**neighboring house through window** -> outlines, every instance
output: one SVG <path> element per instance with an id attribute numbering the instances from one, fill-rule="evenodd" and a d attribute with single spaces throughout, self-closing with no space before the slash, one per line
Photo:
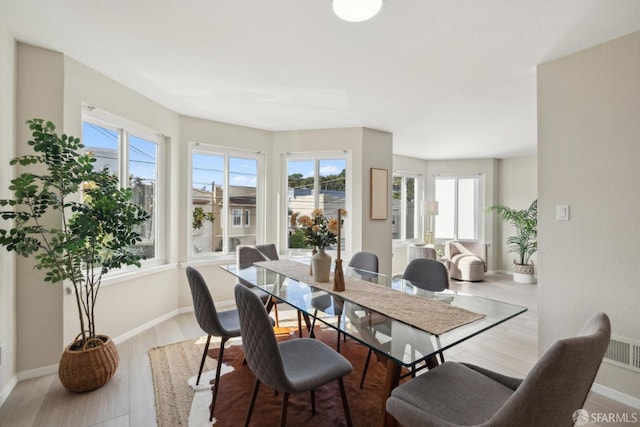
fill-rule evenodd
<path id="1" fill-rule="evenodd" d="M 198 206 L 214 220 L 204 222 L 200 228 L 191 230 L 191 238 L 192 256 L 233 254 L 239 244 L 256 244 L 261 233 L 262 189 L 260 184 L 263 180 L 262 169 L 263 158 L 261 154 L 218 146 L 199 143 L 191 145 L 191 207 L 192 213 Z M 257 218 L 251 222 L 251 217 Z"/>

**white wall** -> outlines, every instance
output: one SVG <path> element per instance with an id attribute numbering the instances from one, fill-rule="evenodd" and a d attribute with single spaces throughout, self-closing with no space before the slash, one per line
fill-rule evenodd
<path id="1" fill-rule="evenodd" d="M 499 187 L 499 195 L 497 203 L 516 209 L 525 209 L 529 207 L 532 201 L 537 198 L 537 156 L 527 156 L 500 160 Z M 507 224 L 496 215 L 494 220 L 498 238 L 494 242 L 499 257 L 495 266 L 497 270 L 504 272 L 513 272 L 513 261 L 518 255 L 509 251 L 505 240 L 516 233 L 512 225 Z M 537 266 L 537 254 L 534 254 L 531 259 Z"/>
<path id="2" fill-rule="evenodd" d="M 9 158 L 13 158 L 15 154 L 15 45 L 15 41 L 4 23 L 0 19 L 0 150 L 3 154 L 0 166 L 0 198 L 10 198 L 11 194 L 8 189 L 14 170 L 8 164 Z M 14 255 L 0 247 L 0 345 L 2 349 L 0 369 L 0 406 L 14 385 L 16 371 L 16 342 L 15 303 L 15 272 Z"/>
<path id="3" fill-rule="evenodd" d="M 35 263 L 33 258 L 16 257 L 16 314 L 17 336 L 17 371 L 21 372 L 56 364 L 64 347 L 63 332 L 63 297 L 61 284 L 44 283 L 44 271 L 33 270 Z M 33 154 L 27 143 L 31 136 L 29 129 L 24 123 L 28 119 L 37 117 L 52 121 L 58 126 L 58 131 L 62 130 L 63 116 L 63 56 L 59 53 L 24 44 L 17 44 L 17 88 L 16 115 L 17 155 Z M 51 224 L 55 224 L 56 218 L 52 216 L 45 219 Z"/>
<path id="4" fill-rule="evenodd" d="M 538 125 L 539 263 L 539 351 L 545 350 L 558 338 L 575 334 L 592 312 L 603 311 L 611 317 L 613 335 L 640 340 L 638 309 L 640 290 L 637 267 L 640 254 L 638 215 L 640 204 L 638 185 L 640 180 L 640 32 L 638 32 L 542 65 L 538 67 Z M 596 383 L 633 397 L 640 405 L 640 374 L 603 363 L 597 378 Z M 570 204 L 570 221 L 555 221 L 556 204 Z"/>

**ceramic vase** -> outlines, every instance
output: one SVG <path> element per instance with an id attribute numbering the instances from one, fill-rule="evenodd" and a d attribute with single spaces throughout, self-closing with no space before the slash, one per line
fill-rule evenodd
<path id="1" fill-rule="evenodd" d="M 326 253 L 324 248 L 318 248 L 318 252 L 312 258 L 312 269 L 314 281 L 319 282 L 328 282 L 330 278 L 330 272 L 332 259 L 330 255 Z"/>

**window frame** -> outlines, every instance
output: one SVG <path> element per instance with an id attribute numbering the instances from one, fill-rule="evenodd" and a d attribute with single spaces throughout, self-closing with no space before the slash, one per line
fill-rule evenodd
<path id="1" fill-rule="evenodd" d="M 188 189 L 187 218 L 191 218 L 193 206 L 193 153 L 200 153 L 213 156 L 224 157 L 224 181 L 222 190 L 225 200 L 220 215 L 221 217 L 214 226 L 222 230 L 223 248 L 219 253 L 213 247 L 211 252 L 204 252 L 198 253 L 193 251 L 193 230 L 191 221 L 187 221 L 188 251 L 188 259 L 193 260 L 212 258 L 227 258 L 231 256 L 235 257 L 235 251 L 229 251 L 229 239 L 234 236 L 227 230 L 251 228 L 251 224 L 245 226 L 245 208 L 229 207 L 229 158 L 242 158 L 256 161 L 256 194 L 255 217 L 255 243 L 264 242 L 265 230 L 265 217 L 266 205 L 265 192 L 266 188 L 265 175 L 265 154 L 259 151 L 238 149 L 216 144 L 197 142 L 190 142 L 188 152 Z M 240 211 L 240 225 L 234 225 L 232 215 L 234 210 Z M 230 223 L 227 228 L 227 217 Z"/>
<path id="2" fill-rule="evenodd" d="M 352 154 L 352 150 L 341 150 L 339 151 L 329 151 L 293 152 L 282 153 L 281 160 L 281 191 L 285 196 L 280 199 L 280 213 L 278 223 L 280 229 L 278 246 L 291 254 L 305 254 L 310 251 L 306 249 L 289 248 L 287 231 L 289 218 L 288 211 L 288 165 L 289 161 L 314 161 L 314 207 L 319 207 L 320 194 L 319 165 L 321 161 L 328 160 L 345 160 L 346 164 L 345 169 L 345 208 L 352 219 L 352 186 L 353 179 Z M 351 252 L 352 231 L 353 226 L 347 217 L 343 224 L 341 236 L 345 243 L 344 249 L 347 254 Z"/>
<path id="3" fill-rule="evenodd" d="M 129 154 L 130 145 L 128 137 L 132 136 L 156 144 L 156 185 L 154 197 L 153 228 L 153 233 L 155 240 L 155 257 L 142 260 L 140 269 L 135 266 L 126 266 L 116 270 L 112 270 L 116 275 L 134 272 L 138 270 L 143 270 L 166 264 L 166 228 L 161 225 L 166 223 L 167 214 L 166 174 L 159 173 L 165 163 L 167 146 L 166 137 L 161 133 L 126 119 L 88 105 L 84 105 L 80 123 L 82 136 L 81 140 L 84 145 L 88 144 L 82 131 L 85 122 L 119 133 L 118 150 L 118 175 L 120 186 L 124 188 L 129 188 L 130 163 Z"/>
<path id="4" fill-rule="evenodd" d="M 471 242 L 480 241 L 484 241 L 484 223 L 483 219 L 484 205 L 484 183 L 485 179 L 484 174 L 469 174 L 439 175 L 435 176 L 434 183 L 434 195 L 437 201 L 437 182 L 439 179 L 446 180 L 455 180 L 454 201 L 454 218 L 453 222 L 454 228 L 454 237 L 437 237 L 437 215 L 434 223 L 434 241 L 443 242 L 450 240 L 471 241 Z M 477 183 L 475 186 L 474 217 L 474 227 L 476 234 L 475 238 L 471 239 L 467 238 L 463 239 L 459 238 L 459 209 L 458 207 L 459 181 L 463 179 L 474 179 Z"/>
<path id="5" fill-rule="evenodd" d="M 395 177 L 402 177 L 400 204 L 400 209 L 397 214 L 392 210 L 392 227 L 396 226 L 398 222 L 402 225 L 400 237 L 396 239 L 392 238 L 392 243 L 409 242 L 415 242 L 422 241 L 421 236 L 426 230 L 422 220 L 422 216 L 420 210 L 420 204 L 424 180 L 423 175 L 415 173 L 400 171 L 395 170 L 392 175 L 392 184 Z M 405 212 L 407 211 L 406 188 L 406 182 L 408 177 L 414 179 L 414 237 L 410 238 L 406 238 L 406 217 Z M 393 187 L 392 189 L 392 201 L 393 199 Z M 393 229 L 392 234 L 393 237 Z"/>

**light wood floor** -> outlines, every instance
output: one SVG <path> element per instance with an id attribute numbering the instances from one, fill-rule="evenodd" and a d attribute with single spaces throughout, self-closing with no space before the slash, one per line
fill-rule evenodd
<path id="1" fill-rule="evenodd" d="M 192 312 L 174 317 L 118 345 L 121 360 L 117 373 L 109 384 L 98 390 L 82 394 L 69 393 L 61 385 L 55 374 L 18 383 L 0 410 L 0 427 L 42 427 L 47 426 L 82 427 L 89 426 L 112 427 L 135 427 L 156 426 L 154 399 L 148 352 L 151 348 L 198 337 L 202 335 Z M 526 306 L 527 312 L 445 352 L 446 359 L 474 363 L 509 375 L 523 377 L 537 360 L 537 312 L 536 285 L 516 284 L 503 275 L 489 275 L 483 283 L 468 283 L 452 281 L 451 288 L 457 290 Z M 636 413 L 640 412 L 592 392 L 584 409 L 591 412 Z M 624 424 L 606 423 L 601 426 L 611 427 Z M 280 308 L 281 315 L 287 316 Z"/>

